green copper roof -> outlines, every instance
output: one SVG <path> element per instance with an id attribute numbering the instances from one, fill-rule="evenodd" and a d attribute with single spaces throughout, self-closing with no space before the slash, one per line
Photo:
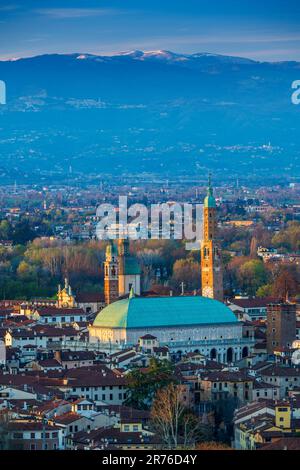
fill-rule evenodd
<path id="1" fill-rule="evenodd" d="M 209 208 L 215 208 L 216 206 L 216 202 L 214 197 L 212 196 L 206 196 L 204 200 L 204 207 Z"/>
<path id="2" fill-rule="evenodd" d="M 218 301 L 204 297 L 196 296 L 184 296 L 180 297 L 135 297 L 119 300 L 109 305 L 99 312 L 94 322 L 94 326 L 102 327 L 121 328 L 139 328 L 156 327 L 179 326 L 187 326 L 203 324 L 230 323 L 235 323 L 238 321 L 232 311 L 222 303 Z"/>
<path id="3" fill-rule="evenodd" d="M 131 275 L 136 275 L 141 273 L 141 270 L 139 265 L 136 259 L 132 257 L 125 257 L 124 260 L 124 274 Z"/>

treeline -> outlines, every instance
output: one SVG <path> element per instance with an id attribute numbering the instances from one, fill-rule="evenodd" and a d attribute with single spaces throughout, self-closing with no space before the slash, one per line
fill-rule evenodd
<path id="1" fill-rule="evenodd" d="M 105 256 L 106 242 L 93 240 L 81 242 L 69 242 L 49 237 L 42 237 L 8 247 L 0 247 L 0 298 L 23 299 L 42 296 L 51 297 L 57 293 L 57 284 L 63 282 L 64 277 L 68 277 L 75 291 L 100 291 L 103 287 L 103 263 Z M 236 228 L 225 228 L 220 233 L 223 251 L 224 279 L 225 295 L 230 296 L 239 293 L 262 296 L 269 295 L 275 296 L 282 295 L 288 290 L 290 296 L 300 296 L 300 268 L 297 264 L 271 263 L 264 263 L 257 256 L 257 246 L 277 247 L 279 252 L 299 252 L 300 228 L 299 222 L 290 222 L 285 229 L 274 235 L 259 225 L 255 230 Z M 184 241 L 172 240 L 148 240 L 131 243 L 130 249 L 132 254 L 138 258 L 142 269 L 143 290 L 154 290 L 158 293 L 168 293 L 171 288 L 175 295 L 181 293 L 182 283 L 185 293 L 200 289 L 200 251 L 186 251 Z M 3 231 L 6 225 L 1 221 L 0 227 Z"/>

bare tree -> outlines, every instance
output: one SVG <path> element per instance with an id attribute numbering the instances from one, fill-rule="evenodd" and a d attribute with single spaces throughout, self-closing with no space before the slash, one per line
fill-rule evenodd
<path id="1" fill-rule="evenodd" d="M 164 444 L 167 449 L 176 449 L 179 445 L 186 448 L 194 445 L 199 427 L 199 420 L 191 413 L 189 411 L 183 400 L 180 385 L 171 384 L 166 387 L 158 391 L 154 400 L 151 411 L 152 425 L 154 429 L 161 438 Z"/>

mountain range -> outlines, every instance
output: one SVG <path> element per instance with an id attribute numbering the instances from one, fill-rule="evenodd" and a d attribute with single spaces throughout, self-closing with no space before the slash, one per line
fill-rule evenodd
<path id="1" fill-rule="evenodd" d="M 205 53 L 179 54 L 168 51 L 129 51 L 110 56 L 104 56 L 81 53 L 44 55 L 23 59 L 0 61 L 0 79 L 7 83 L 7 105 L 0 107 L 0 175 L 9 178 L 51 172 L 61 173 L 71 165 L 74 171 L 92 174 L 146 172 L 194 174 L 204 168 L 237 173 L 284 173 L 299 177 L 300 121 L 300 107 L 291 104 L 292 82 L 300 78 L 300 62 L 260 62 L 244 58 Z"/>

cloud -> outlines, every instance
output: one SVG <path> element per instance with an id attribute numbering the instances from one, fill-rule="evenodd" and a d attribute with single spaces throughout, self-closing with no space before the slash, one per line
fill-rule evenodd
<path id="1" fill-rule="evenodd" d="M 35 10 L 36 13 L 56 19 L 72 19 L 97 16 L 102 16 L 113 15 L 123 13 L 123 10 L 104 8 L 44 8 Z"/>
<path id="2" fill-rule="evenodd" d="M 9 4 L 1 6 L 0 7 L 0 11 L 3 12 L 8 12 L 13 11 L 18 9 L 20 7 L 17 5 L 7 5 Z"/>

